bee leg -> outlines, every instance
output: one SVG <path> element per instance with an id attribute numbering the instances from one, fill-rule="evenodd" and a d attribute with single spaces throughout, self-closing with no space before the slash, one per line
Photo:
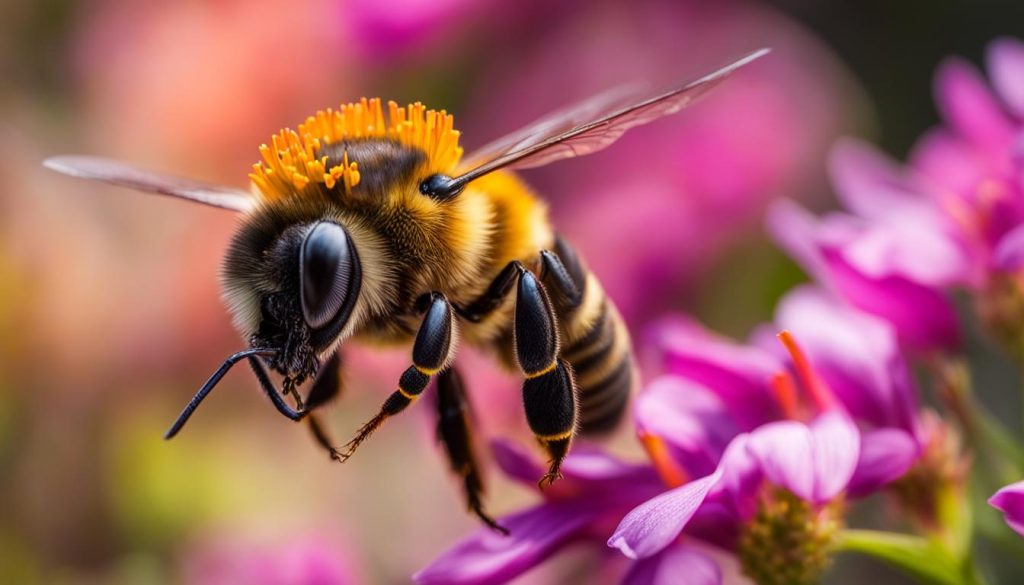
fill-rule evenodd
<path id="1" fill-rule="evenodd" d="M 552 299 L 560 315 L 570 312 L 579 306 L 583 299 L 586 283 L 585 274 L 573 249 L 559 236 L 556 240 L 554 251 L 542 250 L 541 256 L 540 280 L 548 290 L 552 291 Z"/>
<path id="2" fill-rule="evenodd" d="M 452 471 L 462 478 L 468 508 L 488 526 L 498 532 L 507 535 L 509 531 L 500 525 L 484 511 L 481 497 L 485 491 L 476 455 L 472 431 L 472 412 L 462 379 L 457 370 L 453 367 L 438 374 L 437 392 L 438 422 L 437 433 L 438 439 L 444 446 Z"/>
<path id="3" fill-rule="evenodd" d="M 346 450 L 341 456 L 343 461 L 351 457 L 360 444 L 367 438 L 389 417 L 399 413 L 415 401 L 426 387 L 431 377 L 445 368 L 450 361 L 454 348 L 453 340 L 455 324 L 452 307 L 441 293 L 432 293 L 423 299 L 427 306 L 413 348 L 413 364 L 402 374 L 396 391 L 390 395 L 383 405 L 379 413 L 361 427 L 356 436 L 346 446 Z"/>
<path id="4" fill-rule="evenodd" d="M 523 386 L 523 398 L 527 421 L 533 433 L 550 458 L 549 470 L 538 483 L 542 488 L 560 478 L 560 465 L 567 454 L 577 426 L 579 408 L 572 370 L 568 363 L 558 358 L 559 344 L 556 319 L 549 299 L 542 285 L 533 274 L 520 267 L 520 273 L 515 311 L 515 351 L 518 364 L 526 379 Z"/>
<path id="5" fill-rule="evenodd" d="M 310 412 L 305 419 L 308 423 L 313 436 L 317 443 L 328 451 L 332 459 L 340 461 L 342 452 L 333 446 L 333 442 L 312 411 L 328 402 L 337 396 L 341 388 L 340 371 L 340 357 L 337 351 L 322 366 L 306 398 L 306 412 Z"/>
<path id="6" fill-rule="evenodd" d="M 459 316 L 471 322 L 478 322 L 500 305 L 501 301 L 505 299 L 516 283 L 519 271 L 522 267 L 518 261 L 513 261 L 508 264 L 491 283 L 486 291 L 476 300 L 464 308 L 456 306 L 455 309 Z"/>

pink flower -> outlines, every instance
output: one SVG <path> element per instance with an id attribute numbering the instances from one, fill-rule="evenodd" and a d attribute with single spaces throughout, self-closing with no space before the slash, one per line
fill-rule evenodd
<path id="1" fill-rule="evenodd" d="M 309 536 L 290 539 L 286 542 L 259 544 L 244 540 L 226 539 L 205 543 L 189 556 L 185 568 L 186 582 L 198 585 L 232 585 L 244 583 L 250 585 L 353 585 L 360 582 L 354 569 L 337 543 L 320 537 Z"/>
<path id="2" fill-rule="evenodd" d="M 1024 536 L 1024 480 L 1007 486 L 996 492 L 988 501 L 990 505 L 1003 512 L 1007 524 L 1015 531 L 1022 536 Z"/>

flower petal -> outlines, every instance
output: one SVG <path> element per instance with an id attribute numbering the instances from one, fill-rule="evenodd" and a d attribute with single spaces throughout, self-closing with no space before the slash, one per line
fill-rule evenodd
<path id="1" fill-rule="evenodd" d="M 921 452 L 920 444 L 909 434 L 899 429 L 879 429 L 861 435 L 860 457 L 855 471 L 847 489 L 848 494 L 853 497 L 863 497 L 876 491 L 881 487 L 903 476 L 917 459 Z"/>
<path id="2" fill-rule="evenodd" d="M 621 585 L 720 585 L 723 581 L 721 569 L 713 558 L 692 547 L 680 546 L 668 548 L 653 556 L 636 561 L 622 580 Z"/>
<path id="3" fill-rule="evenodd" d="M 508 477 L 531 487 L 535 486 L 539 478 L 543 476 L 546 470 L 541 464 L 524 449 L 512 441 L 497 439 L 491 442 L 492 455 L 497 464 Z"/>
<path id="4" fill-rule="evenodd" d="M 1006 147 L 1012 139 L 1013 126 L 988 88 L 981 74 L 974 66 L 962 59 L 950 58 L 939 67 L 935 79 L 936 103 L 945 120 L 960 136 L 987 150 L 998 150 Z"/>
<path id="5" fill-rule="evenodd" d="M 987 52 L 987 68 L 993 85 L 1005 105 L 1019 117 L 1024 119 L 1024 43 L 1014 38 L 1005 37 L 994 40 L 990 45 Z"/>
<path id="6" fill-rule="evenodd" d="M 807 425 L 794 421 L 779 421 L 762 426 L 751 433 L 747 448 L 762 469 L 768 481 L 788 489 L 801 498 L 809 501 L 814 500 L 815 488 L 815 480 L 813 435 Z"/>
<path id="7" fill-rule="evenodd" d="M 661 353 L 668 373 L 677 375 L 699 384 L 710 390 L 725 402 L 740 427 L 746 430 L 778 416 L 778 407 L 767 386 L 770 376 L 782 367 L 781 362 L 771 354 L 758 348 L 742 345 L 713 333 L 688 317 L 676 316 L 662 320 L 648 332 L 653 344 Z"/>
<path id="8" fill-rule="evenodd" d="M 665 492 L 651 499 L 630 511 L 622 520 L 608 541 L 610 547 L 617 548 L 629 558 L 640 559 L 649 557 L 659 552 L 675 540 L 702 504 L 710 491 L 722 476 L 722 466 L 712 474 Z"/>
<path id="9" fill-rule="evenodd" d="M 846 413 L 839 410 L 834 410 L 818 416 L 810 425 L 813 443 L 814 489 L 814 501 L 819 503 L 829 501 L 845 489 L 854 473 L 860 454 L 860 434 L 856 426 Z"/>
<path id="10" fill-rule="evenodd" d="M 692 478 L 702 476 L 714 471 L 727 444 L 739 431 L 724 402 L 709 389 L 678 376 L 668 375 L 658 378 L 649 384 L 634 402 L 634 416 L 639 430 L 660 437 L 671 447 Z"/>
<path id="11" fill-rule="evenodd" d="M 1024 480 L 1007 486 L 996 492 L 988 501 L 989 504 L 1003 512 L 1007 524 L 1015 531 L 1022 536 L 1024 536 Z"/>
<path id="12" fill-rule="evenodd" d="M 927 197 L 924 185 L 916 181 L 896 162 L 868 143 L 860 140 L 847 138 L 840 141 L 831 149 L 829 163 L 829 174 L 844 206 L 861 217 L 877 221 L 886 221 L 897 217 L 901 219 L 912 216 L 938 221 L 938 212 Z"/>
<path id="13" fill-rule="evenodd" d="M 1003 236 L 998 243 L 994 253 L 994 262 L 997 268 L 1006 271 L 1017 271 L 1024 267 L 1024 224 L 1015 228 Z"/>
<path id="14" fill-rule="evenodd" d="M 876 426 L 894 426 L 918 436 L 916 389 L 909 367 L 900 350 L 893 326 L 882 319 L 851 307 L 819 287 L 805 285 L 793 289 L 779 303 L 776 310 L 775 323 L 777 327 L 791 331 L 799 341 L 824 381 L 853 417 Z M 773 338 L 769 341 L 776 347 L 778 342 Z"/>
<path id="15" fill-rule="evenodd" d="M 547 503 L 498 520 L 511 532 L 507 537 L 485 528 L 480 530 L 460 542 L 433 561 L 430 565 L 413 576 L 414 581 L 421 584 L 478 585 L 505 583 L 533 568 L 569 542 L 592 523 L 601 512 L 598 506 L 589 505 L 585 502 L 568 503 Z"/>

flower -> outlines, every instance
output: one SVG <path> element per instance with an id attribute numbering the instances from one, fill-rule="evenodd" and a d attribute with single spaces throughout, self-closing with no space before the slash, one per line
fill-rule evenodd
<path id="1" fill-rule="evenodd" d="M 1024 264 L 1024 113 L 1021 90 L 1024 73 L 1024 43 L 1007 37 L 993 42 L 986 53 L 992 88 L 973 66 L 954 57 L 941 64 L 935 78 L 936 101 L 945 124 L 926 133 L 914 147 L 905 168 L 865 144 L 850 140 L 838 143 L 831 155 L 830 173 L 837 193 L 850 214 L 831 214 L 817 220 L 791 202 L 774 206 L 768 224 L 775 238 L 814 279 L 854 306 L 892 322 L 905 346 L 921 352 L 949 351 L 958 347 L 960 334 L 948 290 L 962 286 L 979 294 L 978 309 L 994 332 L 1021 354 L 1024 348 L 1019 324 L 1024 316 L 1024 299 L 1018 279 Z"/>
<path id="2" fill-rule="evenodd" d="M 564 478 L 544 491 L 544 501 L 538 505 L 502 518 L 499 523 L 510 531 L 507 537 L 484 527 L 455 545 L 413 577 L 416 582 L 424 584 L 447 584 L 478 585 L 507 582 L 542 562 L 569 543 L 583 539 L 601 540 L 627 510 L 652 496 L 663 488 L 656 473 L 650 466 L 625 463 L 598 450 L 578 445 L 561 467 Z M 498 463 L 508 476 L 532 487 L 546 469 L 513 443 L 494 442 L 493 453 Z"/>
<path id="3" fill-rule="evenodd" d="M 843 494 L 855 497 L 872 493 L 905 473 L 919 455 L 919 444 L 898 414 L 915 403 L 907 397 L 892 398 L 913 391 L 908 378 L 885 382 L 872 375 L 863 376 L 870 396 L 884 397 L 890 404 L 870 412 L 878 424 L 862 432 L 824 380 L 854 374 L 857 360 L 890 359 L 866 372 L 906 374 L 897 359 L 895 335 L 885 323 L 875 320 L 870 331 L 879 345 L 874 355 L 868 343 L 839 362 L 854 369 L 816 370 L 788 332 L 780 335 L 790 352 L 790 360 L 755 345 L 743 346 L 710 334 L 691 321 L 676 317 L 660 323 L 650 337 L 668 373 L 652 381 L 636 400 L 634 411 L 639 437 L 652 462 L 648 465 L 627 465 L 596 450 L 577 449 L 566 461 L 566 479 L 546 491 L 543 503 L 500 520 L 513 534 L 507 539 L 483 529 L 452 548 L 415 577 L 421 583 L 496 583 L 518 576 L 573 541 L 603 542 L 617 521 L 620 527 L 608 542 L 634 560 L 623 579 L 625 583 L 651 583 L 684 561 L 707 583 L 721 582 L 723 560 L 708 555 L 707 545 L 734 552 L 748 575 L 774 574 L 799 581 L 817 575 L 827 563 L 827 549 L 842 519 Z M 531 485 L 543 469 L 511 446 L 499 443 L 495 454 L 505 473 Z M 780 531 L 788 536 L 787 544 L 811 550 L 804 565 L 785 568 L 779 555 L 761 554 Z M 816 307 L 825 301 L 808 289 L 790 302 Z M 842 316 L 852 328 L 865 325 L 855 315 Z M 856 334 L 849 334 L 844 342 L 857 349 Z M 822 321 L 822 331 L 832 331 L 832 322 Z M 854 393 L 852 377 L 842 387 Z M 828 356 L 827 350 L 815 349 L 817 355 Z"/>
<path id="4" fill-rule="evenodd" d="M 1004 487 L 997 491 L 988 501 L 990 505 L 1003 512 L 1007 524 L 1015 531 L 1022 536 L 1024 536 L 1024 480 Z"/>

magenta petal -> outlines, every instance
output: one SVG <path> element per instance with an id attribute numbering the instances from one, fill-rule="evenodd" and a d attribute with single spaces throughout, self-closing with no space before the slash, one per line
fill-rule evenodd
<path id="1" fill-rule="evenodd" d="M 897 163 L 868 143 L 854 139 L 844 139 L 837 143 L 830 152 L 829 173 L 843 204 L 860 217 L 883 221 L 896 217 L 904 218 L 909 215 L 937 220 L 937 214 L 926 195 L 924 186 L 913 180 Z"/>
<path id="2" fill-rule="evenodd" d="M 662 355 L 667 372 L 693 381 L 712 391 L 727 405 L 734 418 L 742 428 L 752 428 L 778 415 L 777 404 L 766 384 L 773 373 L 783 366 L 776 357 L 762 349 L 742 345 L 708 331 L 692 319 L 680 316 L 664 319 L 651 328 L 649 336 Z"/>
<path id="3" fill-rule="evenodd" d="M 832 410 L 817 417 L 810 425 L 813 442 L 814 494 L 813 501 L 821 503 L 832 499 L 845 489 L 854 473 L 859 458 L 861 441 L 859 432 L 856 426 L 846 413 L 839 410 Z"/>
<path id="4" fill-rule="evenodd" d="M 1015 228 L 1003 236 L 998 243 L 994 253 L 994 263 L 1000 270 L 1009 271 L 1017 271 L 1024 267 L 1024 224 Z"/>
<path id="5" fill-rule="evenodd" d="M 810 429 L 804 424 L 794 421 L 779 421 L 762 426 L 751 433 L 748 443 L 748 451 L 754 456 L 768 480 L 772 483 L 786 488 L 801 498 L 809 501 L 814 499 L 814 489 L 815 471 L 813 463 L 814 454 L 813 437 Z"/>
<path id="6" fill-rule="evenodd" d="M 935 88 L 937 105 L 943 116 L 960 136 L 985 149 L 1000 149 L 1009 144 L 1012 139 L 1013 126 L 990 91 L 981 75 L 970 63 L 958 58 L 950 58 L 940 66 L 935 79 Z"/>
<path id="7" fill-rule="evenodd" d="M 801 266 L 806 273 L 822 285 L 831 288 L 830 273 L 818 243 L 818 234 L 819 230 L 818 219 L 792 200 L 780 200 L 770 206 L 766 219 L 767 228 L 774 241 Z"/>
<path id="8" fill-rule="evenodd" d="M 531 454 L 514 442 L 500 439 L 495 439 L 491 444 L 492 455 L 498 465 L 507 476 L 531 487 L 535 486 L 539 478 L 547 471 Z"/>
<path id="9" fill-rule="evenodd" d="M 634 402 L 634 416 L 639 430 L 660 437 L 674 450 L 679 462 L 685 466 L 691 477 L 706 475 L 714 470 L 727 444 L 739 431 L 724 402 L 707 388 L 689 381 L 679 376 L 667 375 L 659 378 L 650 383 Z"/>
<path id="10" fill-rule="evenodd" d="M 636 561 L 622 580 L 621 585 L 722 585 L 722 570 L 711 557 L 692 547 L 679 546 L 669 548 L 656 555 Z"/>
<path id="11" fill-rule="evenodd" d="M 987 54 L 987 67 L 993 86 L 1006 106 L 1019 117 L 1024 118 L 1024 43 L 1016 39 L 1007 37 L 997 39 L 990 44 Z"/>
<path id="12" fill-rule="evenodd" d="M 509 536 L 504 536 L 489 529 L 481 529 L 441 555 L 427 567 L 413 576 L 415 582 L 422 584 L 479 585 L 504 583 L 531 569 L 572 540 L 602 512 L 595 506 L 577 502 L 572 504 L 548 503 L 499 519 L 500 523 L 511 531 Z"/>
<path id="13" fill-rule="evenodd" d="M 996 492 L 988 501 L 989 504 L 1003 512 L 1008 525 L 1020 535 L 1024 537 L 1024 480 L 1007 486 Z"/>
<path id="14" fill-rule="evenodd" d="M 722 476 L 721 465 L 714 473 L 663 493 L 645 502 L 628 513 L 622 520 L 608 541 L 610 547 L 617 548 L 628 557 L 635 559 L 647 558 L 657 553 L 674 541 L 705 500 L 709 492 Z"/>
<path id="15" fill-rule="evenodd" d="M 863 497 L 876 491 L 881 487 L 903 476 L 914 463 L 920 454 L 919 443 L 907 432 L 891 428 L 872 431 L 862 434 L 861 439 L 860 456 L 855 472 L 846 491 L 853 497 Z"/>
<path id="16" fill-rule="evenodd" d="M 918 434 L 916 389 L 909 368 L 900 350 L 893 326 L 882 319 L 851 307 L 818 287 L 807 285 L 794 288 L 778 303 L 774 325 L 792 332 L 802 345 L 821 376 L 853 417 L 876 426 L 893 426 Z M 778 343 L 772 335 L 770 343 L 777 347 Z"/>

